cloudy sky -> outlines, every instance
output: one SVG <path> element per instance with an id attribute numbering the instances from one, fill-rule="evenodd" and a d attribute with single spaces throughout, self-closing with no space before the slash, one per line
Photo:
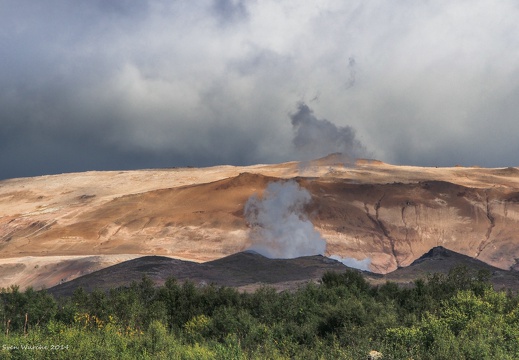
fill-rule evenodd
<path id="1" fill-rule="evenodd" d="M 493 167 L 519 166 L 519 24 L 519 6 L 516 0 L 392 1 L 292 0 L 142 0 L 109 0 L 45 1 L 1 0 L 0 11 L 0 178 L 5 178 L 90 170 L 267 163 L 322 156 L 325 151 L 349 148 L 343 144 L 317 147 L 311 154 L 297 143 L 303 135 L 315 140 L 321 133 L 332 141 L 348 137 L 366 155 L 391 163 L 431 166 L 474 165 Z M 336 128 L 339 137 L 330 134 Z"/>

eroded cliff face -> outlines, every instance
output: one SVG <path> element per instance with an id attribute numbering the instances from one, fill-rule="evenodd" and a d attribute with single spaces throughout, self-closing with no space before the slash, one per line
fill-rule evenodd
<path id="1" fill-rule="evenodd" d="M 327 255 L 371 260 L 371 271 L 386 273 L 409 264 L 433 247 L 440 245 L 457 252 L 471 256 L 503 269 L 516 268 L 516 260 L 519 256 L 519 171 L 514 169 L 445 168 L 441 169 L 392 166 L 378 162 L 362 162 L 353 167 L 322 161 L 303 165 L 293 163 L 244 167 L 219 167 L 203 169 L 179 169 L 115 172 L 96 172 L 0 181 L 0 269 L 19 269 L 15 266 L 22 258 L 25 265 L 23 272 L 61 271 L 59 278 L 69 280 L 79 272 L 76 265 L 54 266 L 48 261 L 52 255 L 56 264 L 94 255 L 101 261 L 107 256 L 121 255 L 125 258 L 148 254 L 163 255 L 198 261 L 212 260 L 244 250 L 250 245 L 243 209 L 250 196 L 261 193 L 270 182 L 293 180 L 311 193 L 312 200 L 305 210 L 309 218 L 327 242 Z M 0 278 L 5 287 L 21 277 L 7 270 Z"/>
<path id="2" fill-rule="evenodd" d="M 519 230 L 519 195 L 515 190 L 497 187 L 486 189 L 466 187 L 442 181 L 427 181 L 417 183 L 405 184 L 401 183 L 370 185 L 333 184 L 311 185 L 322 189 L 324 196 L 315 197 L 316 224 L 327 239 L 329 252 L 353 254 L 358 258 L 371 257 L 373 271 L 385 273 L 407 266 L 434 246 L 442 246 L 478 259 L 501 268 L 515 267 L 515 259 L 519 256 L 517 230 Z"/>

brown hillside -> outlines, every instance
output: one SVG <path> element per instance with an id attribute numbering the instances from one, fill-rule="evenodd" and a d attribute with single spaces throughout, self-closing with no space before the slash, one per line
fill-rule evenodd
<path id="1" fill-rule="evenodd" d="M 249 245 L 247 224 L 242 214 L 247 198 L 256 193 L 260 195 L 270 181 L 293 179 L 312 194 L 312 202 L 305 211 L 327 242 L 327 255 L 371 260 L 371 271 L 385 273 L 409 265 L 432 247 L 443 246 L 502 269 L 515 268 L 519 252 L 519 170 L 515 168 L 493 169 L 456 167 L 448 168 L 426 168 L 390 165 L 371 160 L 358 160 L 355 165 L 341 163 L 342 159 L 334 156 L 303 164 L 291 163 L 242 167 L 223 166 L 197 169 L 169 169 L 111 172 L 92 172 L 7 180 L 0 181 L 0 285 L 5 286 L 15 283 L 25 286 L 52 286 L 63 279 L 69 280 L 112 264 L 144 255 L 158 255 L 200 262 L 215 260 L 246 249 Z"/>

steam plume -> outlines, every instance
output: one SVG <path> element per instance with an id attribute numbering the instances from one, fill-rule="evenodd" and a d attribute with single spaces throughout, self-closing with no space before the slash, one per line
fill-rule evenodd
<path id="1" fill-rule="evenodd" d="M 320 254 L 324 254 L 326 249 L 326 242 L 314 228 L 312 223 L 303 213 L 304 206 L 310 202 L 311 197 L 308 191 L 299 187 L 297 183 L 290 181 L 288 182 L 273 182 L 269 183 L 261 199 L 254 195 L 250 197 L 245 206 L 245 216 L 251 228 L 250 237 L 253 245 L 249 248 L 269 258 L 292 258 Z"/>
<path id="2" fill-rule="evenodd" d="M 295 148 L 303 160 L 310 160 L 325 156 L 332 153 L 341 153 L 352 161 L 357 158 L 363 156 L 367 153 L 366 149 L 362 143 L 356 138 L 355 131 L 351 126 L 339 127 L 325 119 L 319 119 L 314 115 L 312 110 L 303 102 L 300 102 L 296 113 L 290 115 L 292 125 L 295 131 L 295 135 L 293 141 Z"/>
<path id="3" fill-rule="evenodd" d="M 326 250 L 326 242 L 304 213 L 304 208 L 311 200 L 311 195 L 307 190 L 302 188 L 294 181 L 286 182 L 270 182 L 265 190 L 262 199 L 253 194 L 246 203 L 244 211 L 246 219 L 251 228 L 249 235 L 252 244 L 249 249 L 269 258 L 293 258 L 314 255 L 324 255 Z M 343 258 L 333 254 L 330 258 L 337 260 L 349 267 L 369 271 L 370 259 L 359 260 L 352 258 Z"/>

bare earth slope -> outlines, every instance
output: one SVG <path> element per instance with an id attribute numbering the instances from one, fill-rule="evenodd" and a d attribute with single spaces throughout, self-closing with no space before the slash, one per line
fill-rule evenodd
<path id="1" fill-rule="evenodd" d="M 197 169 L 193 168 L 108 172 L 91 172 L 6 180 L 0 182 L 0 288 L 17 283 L 22 286 L 49 287 L 116 263 L 144 255 L 159 255 L 200 262 L 215 260 L 246 249 L 249 245 L 247 224 L 243 215 L 243 206 L 252 194 L 261 193 L 270 181 L 293 179 L 312 194 L 312 202 L 306 210 L 315 227 L 327 241 L 327 254 L 359 259 L 370 258 L 372 272 L 386 273 L 408 265 L 435 246 L 442 246 L 502 269 L 515 268 L 519 249 L 519 170 L 515 168 L 491 169 L 454 167 L 450 168 L 426 168 L 388 165 L 377 161 L 358 161 L 355 166 L 345 167 L 334 155 L 312 162 L 241 167 L 223 166 Z"/>

